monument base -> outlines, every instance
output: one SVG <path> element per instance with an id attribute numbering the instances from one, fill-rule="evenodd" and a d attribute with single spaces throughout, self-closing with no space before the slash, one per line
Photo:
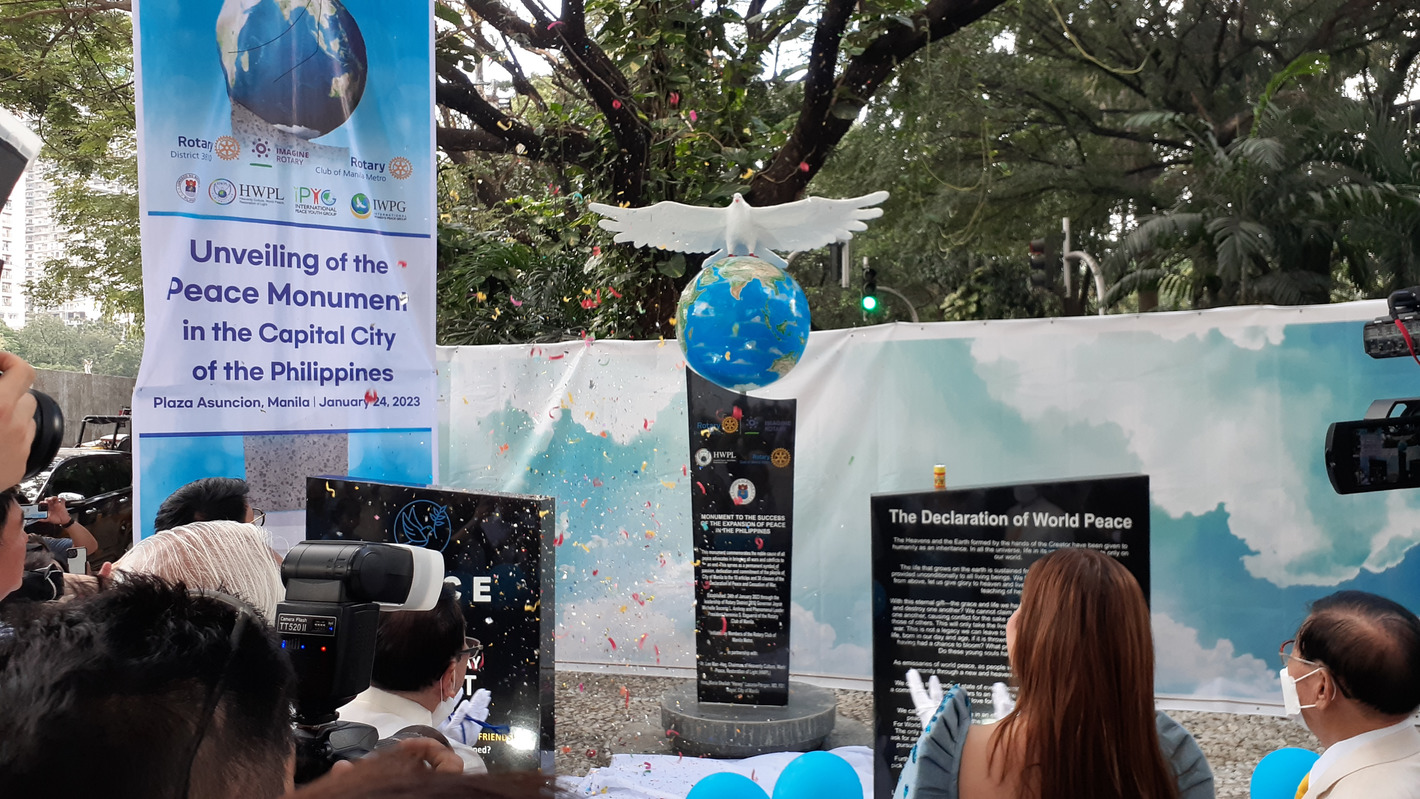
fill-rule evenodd
<path id="1" fill-rule="evenodd" d="M 661 702 L 662 722 L 674 750 L 684 755 L 723 758 L 741 758 L 782 751 L 810 751 L 821 747 L 834 728 L 837 702 L 832 690 L 790 680 L 787 705 L 781 706 L 742 704 L 702 703 L 698 701 L 696 682 L 691 680 L 663 694 Z"/>

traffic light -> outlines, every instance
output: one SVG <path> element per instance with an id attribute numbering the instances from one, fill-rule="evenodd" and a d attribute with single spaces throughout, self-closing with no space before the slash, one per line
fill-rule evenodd
<path id="1" fill-rule="evenodd" d="M 1035 239 L 1030 242 L 1029 254 L 1031 270 L 1030 283 L 1033 288 L 1049 288 L 1052 281 L 1052 272 L 1049 267 L 1049 256 L 1045 239 Z"/>
<path id="2" fill-rule="evenodd" d="M 863 284 L 861 302 L 861 307 L 864 312 L 874 312 L 878 309 L 879 303 L 877 294 L 876 271 L 871 268 L 865 268 L 863 275 Z"/>

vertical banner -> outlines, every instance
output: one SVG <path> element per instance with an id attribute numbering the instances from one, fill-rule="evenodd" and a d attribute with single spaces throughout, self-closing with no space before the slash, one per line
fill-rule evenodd
<path id="1" fill-rule="evenodd" d="M 309 539 L 383 541 L 433 549 L 443 553 L 447 577 L 458 580 L 467 634 L 482 644 L 465 677 L 465 696 L 485 688 L 492 694 L 488 724 L 498 729 L 484 729 L 474 747 L 494 771 L 552 769 L 554 738 L 554 566 L 553 561 L 554 501 L 550 497 L 474 492 L 385 484 L 334 477 L 314 477 L 307 480 Z"/>
<path id="2" fill-rule="evenodd" d="M 691 512 L 695 558 L 698 701 L 705 702 L 787 705 L 790 644 L 790 600 L 796 400 L 771 400 L 752 397 L 718 387 L 687 368 L 688 421 L 693 478 Z"/>
<path id="3" fill-rule="evenodd" d="M 252 485 L 251 503 L 267 511 L 269 524 L 299 534 L 303 508 L 305 475 L 331 473 L 414 483 L 433 482 L 436 382 L 433 344 L 435 259 L 432 3 L 390 3 L 377 0 L 327 0 L 318 4 L 263 0 L 134 0 L 140 205 L 147 344 L 133 402 L 139 467 L 135 498 L 141 535 L 150 534 L 157 506 L 174 489 L 195 478 L 218 475 L 244 478 Z"/>
<path id="4" fill-rule="evenodd" d="M 1119 560 L 1139 582 L 1147 601 L 1150 593 L 1149 477 L 1129 476 L 872 496 L 873 665 L 875 712 L 875 795 L 881 799 L 891 797 L 904 761 L 922 730 L 904 679 L 908 668 L 939 677 L 944 685 L 959 683 L 969 693 L 977 719 L 991 716 L 991 683 L 1010 681 L 1010 667 L 1006 648 L 1005 623 L 1018 604 L 1027 567 L 1041 556 L 1062 547 L 1093 547 Z"/>

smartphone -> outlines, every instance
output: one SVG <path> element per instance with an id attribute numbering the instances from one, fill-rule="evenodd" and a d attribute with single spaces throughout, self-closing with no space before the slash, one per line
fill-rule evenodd
<path id="1" fill-rule="evenodd" d="M 47 511 L 42 507 L 36 507 L 33 509 L 24 510 L 23 521 L 32 521 L 43 520 L 47 518 Z"/>
<path id="2" fill-rule="evenodd" d="M 71 574 L 87 574 L 87 549 L 84 547 L 71 547 L 66 551 L 67 561 L 67 572 Z"/>

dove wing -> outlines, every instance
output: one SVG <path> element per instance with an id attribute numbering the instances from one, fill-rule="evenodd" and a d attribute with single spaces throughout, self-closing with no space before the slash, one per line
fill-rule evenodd
<path id="1" fill-rule="evenodd" d="M 761 236 L 760 240 L 779 252 L 811 250 L 838 241 L 850 240 L 854 232 L 866 230 L 865 220 L 880 217 L 883 212 L 881 208 L 872 207 L 886 200 L 890 194 L 885 190 L 853 198 L 835 199 L 812 197 L 785 204 L 751 209 L 752 219 Z"/>
<path id="2" fill-rule="evenodd" d="M 588 204 L 591 210 L 609 218 L 600 221 L 600 227 L 617 233 L 614 242 L 668 249 L 674 251 L 695 253 L 716 251 L 724 246 L 727 217 L 726 209 L 696 206 L 666 201 L 639 208 L 625 208 L 596 203 Z"/>

